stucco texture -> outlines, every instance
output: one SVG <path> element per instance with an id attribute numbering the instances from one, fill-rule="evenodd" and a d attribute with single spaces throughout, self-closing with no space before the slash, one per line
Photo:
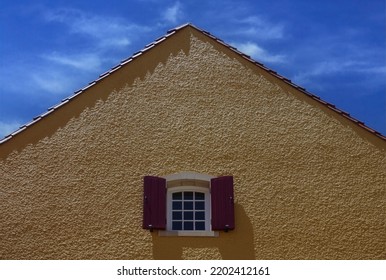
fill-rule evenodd
<path id="1" fill-rule="evenodd" d="M 97 96 L 81 98 L 98 98 L 88 103 L 80 109 L 70 103 L 66 105 L 66 117 L 54 114 L 41 124 L 50 132 L 9 151 L 0 161 L 0 259 L 386 259 L 385 215 L 386 159 L 385 143 L 337 114 L 277 80 L 199 32 L 187 27 L 148 55 L 150 62 L 143 61 L 145 70 L 137 72 L 132 67 L 115 74 L 121 83 L 114 87 L 101 87 Z M 143 175 L 162 176 L 182 171 L 193 171 L 217 176 L 234 175 L 236 229 L 227 233 L 221 231 L 219 237 L 161 237 L 142 228 Z M 32 126 L 26 130 L 39 131 Z M 106 85 L 114 80 L 106 78 Z M 169 52 L 169 43 L 175 49 Z"/>

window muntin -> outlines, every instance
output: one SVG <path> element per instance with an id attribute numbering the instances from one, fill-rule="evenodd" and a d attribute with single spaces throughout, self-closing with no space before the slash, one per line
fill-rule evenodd
<path id="1" fill-rule="evenodd" d="M 206 230 L 205 219 L 205 213 L 206 209 L 205 204 L 205 193 L 197 191 L 180 191 L 172 193 L 172 215 L 171 220 L 172 226 L 172 230 L 183 230 L 204 231 Z"/>
<path id="2" fill-rule="evenodd" d="M 210 196 L 209 187 L 193 186 L 177 186 L 167 187 L 167 231 L 173 233 L 190 235 L 200 234 L 206 235 L 210 232 L 212 232 L 210 222 L 211 211 L 210 202 Z"/>

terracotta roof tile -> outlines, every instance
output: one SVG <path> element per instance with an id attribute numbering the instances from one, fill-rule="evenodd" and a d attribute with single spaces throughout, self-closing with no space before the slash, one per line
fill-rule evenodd
<path id="1" fill-rule="evenodd" d="M 236 49 L 210 33 L 195 26 L 189 23 L 177 27 L 169 30 L 168 30 L 166 35 L 158 38 L 154 41 L 146 45 L 145 48 L 135 53 L 130 57 L 123 60 L 117 65 L 113 67 L 108 71 L 101 74 L 97 80 L 90 82 L 90 84 L 83 88 L 77 91 L 71 96 L 62 100 L 62 102 L 54 106 L 49 108 L 47 112 L 35 117 L 32 121 L 20 127 L 19 129 L 0 140 L 0 144 L 1 144 L 9 140 L 15 135 L 23 131 L 51 113 L 60 107 L 66 104 L 72 100 L 77 96 L 93 86 L 98 82 L 107 77 L 111 74 L 132 61 L 150 49 L 159 44 L 185 27 L 191 27 L 211 38 L 220 44 L 228 48 L 245 59 L 279 79 L 306 95 L 324 105 L 331 110 L 339 114 L 349 120 L 376 136 L 386 141 L 386 137 L 379 132 L 367 126 L 362 122 L 354 118 L 347 113 L 339 109 L 334 105 L 323 100 L 319 97 L 309 92 L 304 88 L 291 82 L 291 80 L 280 75 L 275 71 L 266 67 L 264 64 L 254 60 L 249 56 Z"/>

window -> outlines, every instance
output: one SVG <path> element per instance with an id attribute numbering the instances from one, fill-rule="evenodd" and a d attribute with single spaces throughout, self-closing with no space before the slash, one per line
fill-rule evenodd
<path id="1" fill-rule="evenodd" d="M 171 193 L 171 197 L 170 216 L 169 220 L 171 225 L 170 229 L 174 231 L 177 230 L 189 230 L 204 231 L 209 228 L 206 224 L 207 216 L 209 216 L 206 210 L 207 207 L 206 198 L 207 195 L 205 191 L 192 191 L 189 189 L 185 191 L 180 191 L 178 190 Z"/>
<path id="2" fill-rule="evenodd" d="M 175 235 L 182 236 L 216 236 L 219 234 L 215 231 L 222 230 L 226 231 L 234 229 L 233 184 L 233 176 L 225 176 L 216 178 L 208 175 L 190 172 L 177 173 L 163 177 L 145 176 L 144 181 L 144 211 L 143 228 L 153 230 L 159 230 L 159 234 L 165 236 Z"/>
<path id="3" fill-rule="evenodd" d="M 207 181 L 207 187 L 194 186 L 192 181 L 187 181 L 183 180 L 178 182 L 170 183 L 167 189 L 167 208 L 166 206 L 167 215 L 166 228 L 167 232 L 161 233 L 159 235 L 207 235 L 212 236 L 216 234 L 211 229 L 210 219 L 211 215 L 209 184 Z"/>

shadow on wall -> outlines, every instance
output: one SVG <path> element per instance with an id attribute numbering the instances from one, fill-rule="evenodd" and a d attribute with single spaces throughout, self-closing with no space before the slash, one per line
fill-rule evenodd
<path id="1" fill-rule="evenodd" d="M 235 211 L 236 229 L 227 233 L 221 231 L 219 237 L 170 237 L 158 236 L 158 232 L 152 232 L 153 250 L 153 255 L 154 259 L 176 260 L 181 259 L 255 259 L 254 242 L 254 238 L 252 225 L 242 206 L 238 204 L 235 204 Z"/>

